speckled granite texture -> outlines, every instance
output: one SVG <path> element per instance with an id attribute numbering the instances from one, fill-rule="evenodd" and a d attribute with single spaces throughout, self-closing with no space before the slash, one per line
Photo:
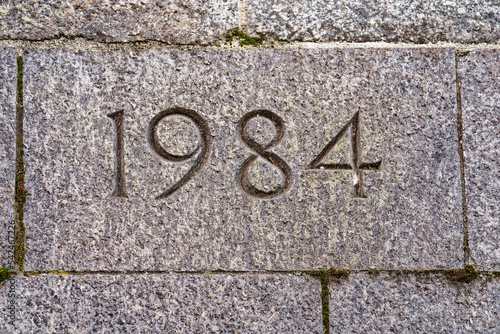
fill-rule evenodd
<path id="1" fill-rule="evenodd" d="M 115 51 L 101 54 L 88 51 L 54 50 L 31 50 L 25 55 L 25 154 L 27 198 L 25 213 L 28 252 L 25 270 L 305 270 L 330 267 L 395 269 L 456 268 L 463 264 L 460 176 L 458 152 L 454 49 L 391 49 L 253 50 L 185 52 L 160 49 L 135 52 Z M 166 199 L 155 199 L 191 169 L 200 153 L 184 162 L 172 163 L 161 158 L 148 142 L 148 129 L 154 116 L 174 106 L 195 110 L 208 125 L 211 144 L 206 162 L 190 181 Z M 275 154 L 266 160 L 260 157 L 247 169 L 249 182 L 262 190 L 275 190 L 287 182 L 276 166 L 280 158 L 291 168 L 290 187 L 280 196 L 265 200 L 248 194 L 237 184 L 243 163 L 255 153 L 241 139 L 238 122 L 247 112 L 264 108 L 282 117 L 284 128 L 283 138 L 266 150 Z M 306 168 L 358 110 L 360 137 L 359 163 L 383 162 L 379 170 L 363 170 L 365 198 L 353 197 L 355 178 L 351 170 L 311 170 Z M 200 133 L 189 119 L 171 115 L 160 122 L 156 130 L 160 144 L 173 154 L 184 155 L 200 144 Z M 127 198 L 112 197 L 115 186 L 115 122 L 106 115 L 123 110 L 124 163 Z M 245 130 L 251 139 L 266 146 L 276 134 L 276 125 L 263 117 L 250 120 Z M 350 135 L 341 139 L 323 162 L 352 163 Z"/>
<path id="2" fill-rule="evenodd" d="M 252 34 L 259 32 L 275 39 L 289 41 L 337 41 L 360 42 L 377 41 L 423 43 L 449 42 L 472 43 L 498 43 L 500 39 L 500 7 L 497 0 L 451 0 L 447 1 L 437 0 L 338 0 L 334 1 L 314 0 L 307 1 L 277 0 L 264 1 L 260 0 L 248 0 L 248 31 Z"/>
<path id="3" fill-rule="evenodd" d="M 469 236 L 472 262 L 476 267 L 485 270 L 495 270 L 500 271 L 500 50 L 476 50 L 459 59 L 459 70 L 461 82 L 464 138 L 465 174 L 466 178 L 466 192 L 468 207 Z"/>
<path id="4" fill-rule="evenodd" d="M 306 276 L 280 275 L 227 275 L 223 274 L 201 275 L 174 275 L 145 274 L 139 275 L 104 275 L 64 276 L 54 275 L 24 278 L 17 278 L 16 300 L 18 321 L 15 328 L 1 324 L 0 333 L 199 333 L 322 333 L 320 281 Z M 5 306 L 5 290 L 0 290 L 0 303 Z M 2 311 L 2 322 L 6 315 Z"/>
<path id="5" fill-rule="evenodd" d="M 470 284 L 451 282 L 438 275 L 421 275 L 353 274 L 346 280 L 330 282 L 330 333 L 447 333 L 451 334 L 464 333 L 484 333 L 495 334 L 500 332 L 500 277 L 490 278 L 482 276 Z"/>
<path id="6" fill-rule="evenodd" d="M 81 1 L 55 0 L 44 1 L 35 0 L 27 1 L 0 1 L 0 39 L 18 39 L 37 40 L 52 39 L 62 37 L 81 37 L 104 42 L 146 41 L 151 40 L 177 44 L 211 44 L 224 39 L 227 31 L 238 26 L 237 18 L 238 4 L 237 0 L 181 0 L 169 1 L 147 0 L 117 0 L 103 1 L 85 0 Z"/>
<path id="7" fill-rule="evenodd" d="M 239 1 L 235 0 L 171 1 L 144 0 L 79 1 L 57 0 L 42 1 L 36 0 L 18 1 L 7 0 L 0 2 L 0 38 L 37 40 L 64 37 L 82 37 L 94 40 L 110 42 L 141 41 L 152 40 L 178 44 L 211 44 L 224 40 L 224 36 L 230 29 L 247 26 L 250 33 L 262 32 L 271 38 L 288 41 L 339 41 L 356 42 L 379 41 L 423 43 L 444 41 L 467 43 L 498 43 L 500 39 L 500 7 L 496 0 L 422 0 L 418 1 L 404 0 L 343 0 L 331 1 L 251 0 Z"/>
<path id="8" fill-rule="evenodd" d="M 0 267 L 7 265 L 8 251 L 13 249 L 8 241 L 8 237 L 12 238 L 14 234 L 8 234 L 8 231 L 12 232 L 10 221 L 14 220 L 14 207 L 15 161 L 15 143 L 16 91 L 17 71 L 16 50 L 12 48 L 0 48 Z"/>

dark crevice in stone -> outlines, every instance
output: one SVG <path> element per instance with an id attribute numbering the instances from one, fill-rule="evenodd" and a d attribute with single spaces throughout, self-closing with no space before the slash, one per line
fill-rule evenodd
<path id="1" fill-rule="evenodd" d="M 1 288 L 1 283 L 6 280 L 10 278 L 11 277 L 13 273 L 8 269 L 10 268 L 4 267 L 0 267 L 0 286 Z"/>
<path id="2" fill-rule="evenodd" d="M 457 120 L 458 142 L 458 151 L 460 162 L 461 191 L 462 197 L 462 213 L 463 235 L 464 266 L 465 269 L 470 263 L 470 257 L 469 234 L 468 228 L 467 205 L 465 175 L 465 159 L 464 154 L 463 131 L 462 99 L 461 90 L 461 83 L 459 71 L 459 58 L 468 54 L 468 52 L 461 52 L 457 50 L 455 54 L 455 60 L 456 88 L 457 110 Z"/>
<path id="3" fill-rule="evenodd" d="M 256 47 L 261 45 L 264 41 L 264 34 L 260 33 L 258 33 L 259 37 L 251 37 L 247 35 L 244 31 L 238 29 L 229 30 L 226 36 L 226 41 L 229 43 L 233 42 L 233 40 L 237 40 L 239 42 L 239 46 L 245 46 L 249 45 L 254 46 Z"/>
<path id="4" fill-rule="evenodd" d="M 474 266 L 469 265 L 465 265 L 464 269 L 461 269 L 447 270 L 444 272 L 445 276 L 450 280 L 455 282 L 470 283 L 480 275 L 480 272 L 475 270 Z"/>
<path id="5" fill-rule="evenodd" d="M 321 295 L 322 309 L 323 331 L 324 334 L 329 334 L 330 323 L 329 300 L 329 284 L 331 279 L 340 279 L 349 278 L 350 272 L 346 270 L 331 268 L 327 270 L 320 270 L 306 272 L 304 273 L 320 279 L 321 283 Z"/>
<path id="6" fill-rule="evenodd" d="M 14 251 L 15 262 L 18 270 L 23 272 L 26 251 L 25 240 L 24 211 L 24 206 L 26 197 L 26 193 L 24 185 L 24 176 L 25 172 L 24 167 L 23 128 L 24 109 L 23 100 L 23 72 L 24 64 L 23 57 L 19 56 L 17 59 L 17 91 L 16 114 L 16 160 L 15 183 L 15 217 L 16 225 Z"/>
<path id="7" fill-rule="evenodd" d="M 322 309 L 323 331 L 324 334 L 328 334 L 330 333 L 329 329 L 330 325 L 329 312 L 329 293 L 328 278 L 321 278 L 321 293 Z"/>

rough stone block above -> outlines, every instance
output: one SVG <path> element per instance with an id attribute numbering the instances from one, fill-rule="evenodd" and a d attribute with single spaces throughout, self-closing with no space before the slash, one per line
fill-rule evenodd
<path id="1" fill-rule="evenodd" d="M 117 270 L 132 271 L 155 270 L 195 271 L 232 270 L 275 270 L 298 271 L 333 267 L 394 269 L 457 268 L 463 264 L 460 174 L 458 150 L 454 49 L 339 49 L 183 51 L 156 49 L 133 52 L 125 51 L 98 52 L 65 50 L 32 50 L 25 55 L 25 156 L 27 197 L 25 215 L 28 249 L 26 270 Z"/>
<path id="2" fill-rule="evenodd" d="M 485 270 L 493 270 L 500 271 L 500 50 L 476 50 L 463 57 L 459 57 L 459 72 L 461 83 L 461 95 L 463 118 L 463 136 L 466 191 L 468 214 L 469 240 L 471 252 L 471 262 L 478 268 Z"/>
<path id="3" fill-rule="evenodd" d="M 376 41 L 422 43 L 450 42 L 469 43 L 498 43 L 500 39 L 500 7 L 497 0 L 422 0 L 418 1 L 406 0 L 339 0 L 333 1 L 315 0 L 305 1 L 283 0 L 249 0 L 248 21 L 248 30 L 250 34 L 262 33 L 274 39 L 286 41 L 308 41 L 372 42 Z"/>
<path id="4" fill-rule="evenodd" d="M 17 50 L 13 48 L 0 48 L 0 267 L 7 266 L 8 262 L 13 250 L 13 236 L 14 205 L 15 165 L 16 116 L 17 70 L 16 54 Z"/>
<path id="5" fill-rule="evenodd" d="M 228 274 L 186 275 L 137 274 L 133 275 L 45 275 L 34 277 L 16 277 L 16 294 L 15 303 L 17 320 L 14 327 L 9 325 L 4 311 L 1 315 L 2 325 L 0 333 L 35 333 L 99 333 L 103 332 L 120 333 L 216 333 L 323 333 L 319 280 L 306 276 L 284 275 L 232 275 Z M 0 292 L 0 309 L 9 301 L 3 288 Z"/>
<path id="6" fill-rule="evenodd" d="M 500 332 L 500 278 L 481 276 L 469 284 L 450 281 L 441 275 L 433 274 L 411 274 L 397 275 L 360 273 L 350 275 L 349 279 L 330 282 L 330 299 L 329 303 L 330 315 L 330 333 L 447 333 L 451 334 L 464 333 L 483 333 L 494 334 Z"/>
<path id="7" fill-rule="evenodd" d="M 40 1 L 36 0 L 26 1 L 8 1 L 0 3 L 0 39 L 7 39 L 44 40 L 65 37 L 70 38 L 79 37 L 106 42 L 149 41 L 158 41 L 176 44 L 211 44 L 224 40 L 227 31 L 238 26 L 238 0 L 180 0 L 168 1 L 146 0 L 139 1 L 131 0 L 92 1 L 88 0 L 79 1 L 59 0 Z"/>

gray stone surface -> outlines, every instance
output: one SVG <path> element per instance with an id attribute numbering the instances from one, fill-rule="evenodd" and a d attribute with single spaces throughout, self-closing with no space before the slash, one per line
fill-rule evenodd
<path id="1" fill-rule="evenodd" d="M 489 333 L 494 334 L 500 332 L 500 278 L 489 278 L 481 276 L 470 284 L 451 282 L 438 275 L 392 275 L 385 274 L 373 275 L 361 273 L 351 275 L 347 280 L 335 281 L 330 284 L 330 333 L 471 333 Z"/>
<path id="2" fill-rule="evenodd" d="M 37 40 L 52 39 L 62 37 L 82 37 L 94 40 L 109 42 L 144 41 L 152 40 L 178 44 L 211 44 L 224 39 L 228 30 L 238 26 L 238 0 L 180 0 L 170 1 L 148 0 L 120 0 L 100 1 L 86 0 L 82 1 L 56 0 L 43 1 L 35 0 L 25 1 L 0 1 L 0 39 L 18 39 Z"/>
<path id="3" fill-rule="evenodd" d="M 15 126 L 16 104 L 16 85 L 17 75 L 16 52 L 15 48 L 0 48 L 0 267 L 7 265 L 9 256 L 8 252 L 13 249 L 9 242 L 9 236 L 13 238 L 12 234 L 8 235 L 9 229 L 12 233 L 12 225 L 10 221 L 14 220 L 14 207 L 15 161 Z"/>
<path id="4" fill-rule="evenodd" d="M 25 209 L 28 249 L 26 270 L 304 270 L 319 268 L 439 268 L 460 267 L 463 259 L 459 160 L 458 156 L 454 49 L 387 49 L 253 50 L 185 52 L 160 49 L 135 52 L 114 51 L 106 53 L 64 50 L 32 50 L 25 55 L 26 81 L 25 153 L 27 198 Z M 255 153 L 241 140 L 237 124 L 244 114 L 263 107 L 281 116 L 285 126 L 283 139 L 267 150 L 276 154 L 271 160 L 283 159 L 293 173 L 288 191 L 269 200 L 251 196 L 239 186 L 238 177 L 244 161 Z M 175 106 L 196 110 L 206 121 L 212 135 L 203 136 L 212 141 L 208 158 L 194 178 L 166 199 L 155 199 L 191 169 L 200 153 L 185 162 L 172 163 L 161 158 L 148 143 L 148 127 L 155 114 Z M 363 171 L 365 198 L 355 198 L 353 171 L 310 170 L 306 168 L 358 110 L 360 114 L 360 163 L 383 161 L 379 171 Z M 174 115 L 157 123 L 158 140 L 171 154 L 185 155 L 200 143 L 200 134 L 192 122 Z M 107 115 L 124 109 L 124 163 L 127 198 L 112 197 L 115 187 L 115 124 Z M 247 169 L 250 184 L 263 190 L 279 189 L 285 182 L 283 175 L 267 160 L 260 158 Z M 257 142 L 269 142 L 277 130 L 269 120 L 262 117 L 249 120 L 246 133 Z M 323 162 L 351 163 L 349 137 L 344 136 Z"/>
<path id="5" fill-rule="evenodd" d="M 1 326 L 0 333 L 211 333 L 322 333 L 320 281 L 306 276 L 276 275 L 227 275 L 223 274 L 201 275 L 171 275 L 147 274 L 143 275 L 96 275 L 70 276 L 48 275 L 16 279 L 16 296 L 17 318 L 16 327 L 8 326 L 6 320 Z M 0 300 L 2 311 L 7 300 L 3 288 L 0 292 Z M 0 316 L 5 320 L 5 311 Z"/>
<path id="6" fill-rule="evenodd" d="M 469 237 L 472 263 L 478 268 L 485 270 L 500 270 L 500 105 L 500 50 L 476 50 L 459 60 L 459 73 L 461 78 L 462 106 L 463 113 L 464 147 L 467 204 L 468 208 Z"/>
<path id="7" fill-rule="evenodd" d="M 309 1 L 277 0 L 266 1 L 258 0 L 249 0 L 248 19 L 248 31 L 252 34 L 260 32 L 274 39 L 290 41 L 339 41 L 360 42 L 377 41 L 423 43 L 447 41 L 465 43 L 498 43 L 500 39 L 500 7 L 497 0 L 422 0 L 418 1 L 406 0 L 341 0 L 331 1 L 313 0 Z"/>

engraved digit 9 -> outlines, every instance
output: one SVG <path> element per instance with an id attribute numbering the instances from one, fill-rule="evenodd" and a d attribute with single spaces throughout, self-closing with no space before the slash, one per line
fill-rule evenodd
<path id="1" fill-rule="evenodd" d="M 283 137 L 284 133 L 284 121 L 276 114 L 268 110 L 255 110 L 244 115 L 239 122 L 239 132 L 243 141 L 258 155 L 252 155 L 245 160 L 239 172 L 238 178 L 241 188 L 247 193 L 256 197 L 263 198 L 273 198 L 285 192 L 291 186 L 292 171 L 285 161 L 276 154 L 266 150 L 279 143 Z M 257 160 L 259 156 L 279 168 L 285 178 L 284 184 L 280 185 L 277 189 L 268 192 L 260 190 L 251 185 L 248 179 L 247 171 L 251 164 Z M 246 128 L 249 121 L 258 116 L 269 119 L 275 126 L 277 134 L 267 145 L 263 146 L 251 138 L 247 132 Z"/>
<path id="2" fill-rule="evenodd" d="M 161 194 L 155 198 L 160 199 L 166 198 L 172 194 L 188 182 L 201 169 L 208 159 L 212 139 L 209 127 L 205 120 L 195 111 L 179 107 L 175 107 L 160 112 L 151 120 L 148 131 L 148 140 L 151 147 L 159 156 L 168 161 L 175 162 L 180 162 L 185 161 L 191 158 L 197 153 L 199 153 L 190 170 L 177 182 Z M 167 117 L 177 115 L 189 118 L 196 126 L 200 133 L 201 139 L 199 144 L 193 152 L 185 155 L 174 155 L 169 153 L 163 148 L 159 142 L 157 134 L 157 127 L 160 121 Z"/>

